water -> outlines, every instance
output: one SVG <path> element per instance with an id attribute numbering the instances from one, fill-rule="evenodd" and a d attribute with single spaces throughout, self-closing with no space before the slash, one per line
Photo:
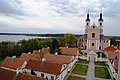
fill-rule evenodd
<path id="1" fill-rule="evenodd" d="M 26 40 L 36 38 L 49 38 L 47 37 L 43 37 L 31 36 L 19 35 L 0 35 L 0 42 L 5 41 L 12 41 L 17 42 L 17 41 L 25 39 Z"/>

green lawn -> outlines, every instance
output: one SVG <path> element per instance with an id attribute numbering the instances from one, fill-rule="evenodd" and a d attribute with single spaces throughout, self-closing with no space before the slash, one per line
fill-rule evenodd
<path id="1" fill-rule="evenodd" d="M 110 79 L 111 78 L 109 73 L 106 67 L 95 67 L 95 77 L 101 78 Z"/>
<path id="2" fill-rule="evenodd" d="M 108 65 L 104 63 L 106 62 L 95 62 L 95 65 L 107 66 Z"/>
<path id="3" fill-rule="evenodd" d="M 87 73 L 88 66 L 80 64 L 76 64 L 75 68 L 73 69 L 72 73 L 82 75 L 86 75 Z"/>
<path id="4" fill-rule="evenodd" d="M 67 80 L 84 80 L 86 79 L 82 78 L 74 76 L 69 76 Z"/>
<path id="5" fill-rule="evenodd" d="M 87 60 L 83 60 L 81 59 L 77 61 L 79 62 L 78 63 L 88 64 L 89 62 Z"/>
<path id="6" fill-rule="evenodd" d="M 2 58 L 0 58 L 0 63 L 1 65 L 4 59 Z"/>

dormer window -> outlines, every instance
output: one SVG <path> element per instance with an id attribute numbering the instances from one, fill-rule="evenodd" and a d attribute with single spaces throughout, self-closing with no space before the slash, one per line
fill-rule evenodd
<path id="1" fill-rule="evenodd" d="M 102 23 L 99 24 L 102 25 Z"/>
<path id="2" fill-rule="evenodd" d="M 92 27 L 95 28 L 95 26 Z"/>

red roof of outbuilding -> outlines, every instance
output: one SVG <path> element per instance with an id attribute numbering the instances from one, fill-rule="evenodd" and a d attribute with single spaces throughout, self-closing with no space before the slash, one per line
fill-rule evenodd
<path id="1" fill-rule="evenodd" d="M 23 73 L 19 73 L 15 80 L 47 80 L 43 78 L 42 77 L 38 77 L 36 76 Z"/>
<path id="2" fill-rule="evenodd" d="M 61 54 L 68 55 L 73 55 L 71 56 L 78 55 L 78 49 L 76 48 L 70 48 L 64 47 L 60 47 L 61 51 Z"/>
<path id="3" fill-rule="evenodd" d="M 47 73 L 52 74 L 53 74 L 57 75 L 61 73 L 62 66 L 63 65 L 59 63 L 47 62 L 45 61 L 33 60 L 31 58 L 26 66 L 27 69 L 30 69 L 38 71 Z"/>
<path id="4" fill-rule="evenodd" d="M 18 58 L 13 59 L 12 57 L 6 57 L 1 65 L 1 66 L 13 69 L 18 69 L 16 68 L 22 67 L 22 66 L 24 62 L 25 61 Z"/>
<path id="5" fill-rule="evenodd" d="M 27 61 L 27 62 L 31 59 L 36 59 L 38 55 L 36 54 L 32 54 L 22 53 L 20 57 L 20 59 Z"/>
<path id="6" fill-rule="evenodd" d="M 113 46 L 108 46 L 110 47 L 105 48 L 105 51 L 113 51 L 117 50 L 117 48 Z"/>
<path id="7" fill-rule="evenodd" d="M 0 80 L 13 80 L 16 74 L 15 72 L 1 68 L 0 69 Z"/>
<path id="8" fill-rule="evenodd" d="M 45 54 L 44 57 L 46 60 L 47 61 L 55 62 L 68 64 L 72 61 L 72 57 L 71 56 L 59 55 L 49 54 Z"/>
<path id="9" fill-rule="evenodd" d="M 39 77 L 27 74 L 23 73 L 16 74 L 16 72 L 9 70 L 1 68 L 0 69 L 0 80 L 46 80 L 46 79 Z"/>
<path id="10" fill-rule="evenodd" d="M 116 57 L 118 60 L 119 54 L 117 53 L 112 51 L 108 51 L 108 59 L 113 59 L 113 61 Z"/>

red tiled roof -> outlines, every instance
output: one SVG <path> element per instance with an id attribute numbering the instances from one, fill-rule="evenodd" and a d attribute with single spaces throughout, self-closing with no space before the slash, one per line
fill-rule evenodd
<path id="1" fill-rule="evenodd" d="M 41 50 L 43 54 L 47 54 L 46 53 L 48 54 L 50 52 L 50 48 L 42 48 L 42 50 Z"/>
<path id="2" fill-rule="evenodd" d="M 61 50 L 61 54 L 68 55 L 78 55 L 78 49 L 76 48 L 70 48 L 64 47 L 60 47 Z"/>
<path id="3" fill-rule="evenodd" d="M 35 50 L 31 53 L 33 54 L 37 54 L 42 55 L 50 53 L 48 52 L 43 50 L 39 51 L 40 50 Z"/>
<path id="4" fill-rule="evenodd" d="M 117 50 L 117 48 L 113 46 L 108 46 L 110 47 L 105 48 L 105 51 L 113 51 Z"/>
<path id="5" fill-rule="evenodd" d="M 20 59 L 27 61 L 27 62 L 31 59 L 36 59 L 38 55 L 36 54 L 32 54 L 22 53 L 22 56 L 21 54 Z"/>
<path id="6" fill-rule="evenodd" d="M 72 61 L 72 57 L 71 56 L 59 55 L 49 54 L 45 54 L 44 57 L 46 60 L 47 61 L 55 62 L 64 63 L 68 64 L 69 63 Z"/>
<path id="7" fill-rule="evenodd" d="M 44 78 L 31 75 L 22 73 L 19 73 L 15 80 L 47 80 L 45 79 Z"/>
<path id="8" fill-rule="evenodd" d="M 13 80 L 15 75 L 16 75 L 16 73 L 12 71 L 1 68 L 0 69 L 0 80 Z"/>
<path id="9" fill-rule="evenodd" d="M 24 62 L 25 61 L 18 58 L 12 59 L 12 57 L 6 57 L 1 65 L 1 66 L 13 69 L 18 69 L 16 68 L 22 67 L 22 66 Z"/>
<path id="10" fill-rule="evenodd" d="M 113 60 L 117 57 L 118 60 L 119 54 L 113 51 L 108 51 L 108 59 L 113 59 Z"/>
<path id="11" fill-rule="evenodd" d="M 62 68 L 62 64 L 58 63 L 48 62 L 44 61 L 34 60 L 30 59 L 27 65 L 26 64 L 26 69 L 30 69 L 38 71 L 47 73 L 51 74 L 55 74 L 56 75 L 60 74 Z"/>
<path id="12" fill-rule="evenodd" d="M 16 72 L 9 70 L 1 68 L 0 69 L 0 80 L 46 80 L 46 79 L 39 77 L 27 74 L 21 73 L 20 72 L 17 76 Z"/>

